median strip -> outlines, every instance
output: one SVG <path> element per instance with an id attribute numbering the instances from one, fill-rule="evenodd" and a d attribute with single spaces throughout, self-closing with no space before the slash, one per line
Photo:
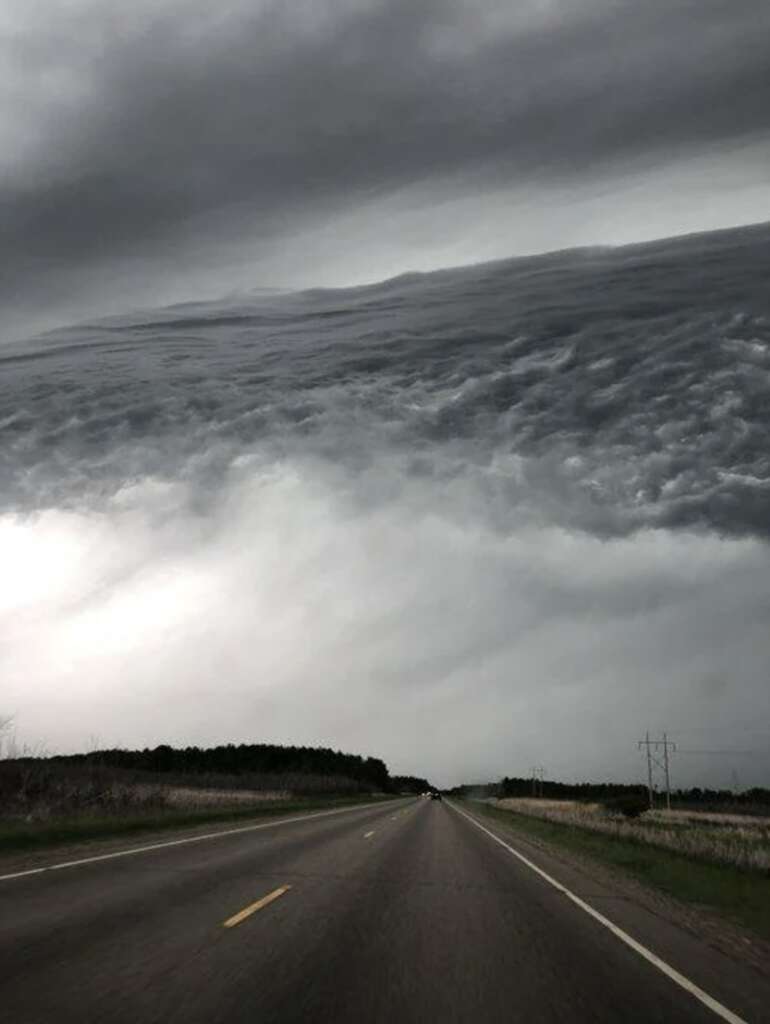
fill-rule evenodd
<path id="1" fill-rule="evenodd" d="M 231 928 L 236 926 L 256 912 L 262 909 L 282 896 L 292 888 L 289 884 L 276 889 L 259 900 L 246 907 L 222 923 L 224 928 Z"/>

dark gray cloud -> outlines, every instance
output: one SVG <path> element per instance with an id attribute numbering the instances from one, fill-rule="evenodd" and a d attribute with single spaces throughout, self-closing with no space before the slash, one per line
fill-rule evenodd
<path id="1" fill-rule="evenodd" d="M 430 184 L 436 196 L 531 184 L 565 187 L 628 170 L 768 140 L 770 10 L 762 0 L 679 2 L 476 3 L 440 0 L 382 0 L 356 3 L 263 3 L 187 4 L 139 5 L 128 14 L 101 4 L 47 4 L 10 15 L 4 53 L 6 167 L 0 187 L 0 242 L 5 253 L 0 295 L 19 304 L 60 302 L 66 294 L 99 290 L 111 265 L 132 289 L 124 264 L 141 259 L 161 273 L 221 260 L 222 246 L 249 245 L 252 258 L 293 232 L 410 188 Z"/>
<path id="2" fill-rule="evenodd" d="M 357 475 L 386 447 L 409 475 L 451 487 L 458 477 L 471 478 L 480 500 L 473 514 L 503 531 L 519 523 L 528 508 L 535 519 L 609 538 L 649 527 L 703 527 L 725 534 L 770 539 L 770 508 L 767 406 L 770 371 L 770 298 L 765 281 L 770 228 L 764 226 L 619 250 L 593 249 L 402 278 L 372 287 L 187 306 L 66 330 L 32 345 L 5 348 L 0 401 L 0 509 L 78 502 L 114 492 L 132 471 L 174 476 L 189 459 L 201 491 L 212 490 L 243 446 L 257 446 L 271 457 L 331 458 Z M 90 358 L 95 361 L 82 381 L 79 372 Z"/>
<path id="3" fill-rule="evenodd" d="M 322 743 L 377 752 L 395 766 L 447 781 L 523 772 L 540 760 L 557 776 L 641 778 L 635 740 L 647 729 L 698 730 L 696 747 L 753 750 L 752 756 L 676 762 L 677 782 L 766 784 L 770 766 L 765 712 L 770 661 L 770 295 L 766 286 L 770 227 L 764 226 L 625 249 L 590 249 L 402 278 L 371 287 L 197 303 L 92 324 L 6 347 L 0 353 L 0 667 L 6 703 L 26 736 L 59 747 L 78 746 L 90 730 L 109 743 L 204 742 L 251 739 Z"/>

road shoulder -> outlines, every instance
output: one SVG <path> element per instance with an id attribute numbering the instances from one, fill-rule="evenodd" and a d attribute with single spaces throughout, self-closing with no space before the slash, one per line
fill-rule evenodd
<path id="1" fill-rule="evenodd" d="M 470 801 L 457 801 L 463 811 L 506 842 L 562 885 L 706 990 L 729 1005 L 749 1007 L 748 1020 L 765 1019 L 770 1001 L 770 944 L 702 908 L 683 903 L 647 886 L 617 869 L 544 840 L 526 835 L 499 815 L 485 814 L 482 803 Z"/>

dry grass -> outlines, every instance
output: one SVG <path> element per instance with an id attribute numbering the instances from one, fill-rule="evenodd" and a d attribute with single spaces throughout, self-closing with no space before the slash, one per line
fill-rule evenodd
<path id="1" fill-rule="evenodd" d="M 770 818 L 691 811 L 648 811 L 636 820 L 628 820 L 610 813 L 599 804 L 587 804 L 576 801 L 521 798 L 509 798 L 497 801 L 497 806 L 525 815 L 671 850 L 704 861 L 764 872 L 770 871 Z"/>
<path id="2" fill-rule="evenodd" d="M 701 825 L 712 825 L 726 827 L 744 827 L 748 828 L 759 827 L 770 829 L 770 817 L 764 816 L 706 811 L 684 810 L 670 810 L 657 809 L 646 812 L 645 817 L 647 821 L 657 821 L 668 824 Z"/>
<path id="3" fill-rule="evenodd" d="M 266 802 L 289 801 L 293 796 L 288 790 L 247 790 L 205 789 L 189 787 L 172 786 L 165 789 L 164 798 L 167 805 L 171 807 L 188 809 L 251 806 Z"/>
<path id="4" fill-rule="evenodd" d="M 0 822 L 49 823 L 65 819 L 104 817 L 120 818 L 197 811 L 255 808 L 298 799 L 324 799 L 359 795 L 365 791 L 359 782 L 345 778 L 295 773 L 241 775 L 165 775 L 118 770 L 96 764 L 81 766 L 37 759 L 0 761 Z"/>

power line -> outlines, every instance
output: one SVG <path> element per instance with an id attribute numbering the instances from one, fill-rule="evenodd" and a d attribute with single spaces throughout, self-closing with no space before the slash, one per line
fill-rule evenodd
<path id="1" fill-rule="evenodd" d="M 759 751 L 749 750 L 739 750 L 723 749 L 719 750 L 701 749 L 686 749 L 678 748 L 676 753 L 683 754 L 710 755 L 741 756 L 751 756 L 756 755 Z"/>

